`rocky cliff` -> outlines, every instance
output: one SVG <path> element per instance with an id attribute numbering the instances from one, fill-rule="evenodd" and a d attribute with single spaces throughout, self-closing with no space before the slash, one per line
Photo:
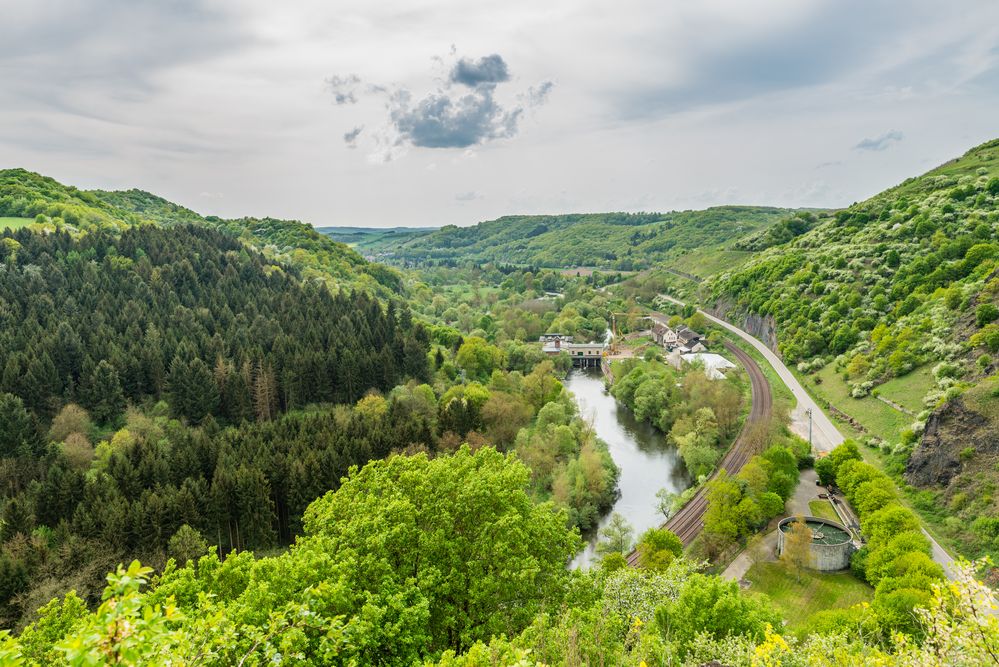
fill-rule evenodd
<path id="1" fill-rule="evenodd" d="M 999 441 L 989 420 L 966 405 L 962 398 L 958 397 L 950 401 L 935 411 L 928 420 L 921 440 L 907 462 L 905 477 L 910 484 L 921 487 L 947 487 L 963 468 L 961 453 L 971 447 L 975 456 L 994 455 L 999 451 Z"/>

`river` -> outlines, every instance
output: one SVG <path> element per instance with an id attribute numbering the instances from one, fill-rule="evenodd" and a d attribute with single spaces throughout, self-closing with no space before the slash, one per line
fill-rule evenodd
<path id="1" fill-rule="evenodd" d="M 592 423 L 598 437 L 607 443 L 610 454 L 620 470 L 619 485 L 620 494 L 611 511 L 601 518 L 599 528 L 603 527 L 614 512 L 621 514 L 634 529 L 636 538 L 649 528 L 660 525 L 664 518 L 656 507 L 656 492 L 664 487 L 677 494 L 689 487 L 691 482 L 676 448 L 666 443 L 666 437 L 647 422 L 639 422 L 627 408 L 620 404 L 605 390 L 603 377 L 599 369 L 572 370 L 565 383 L 566 388 L 573 394 L 582 418 Z M 597 535 L 596 531 L 588 537 L 586 548 L 570 563 L 572 568 L 587 567 L 599 558 L 595 550 Z"/>

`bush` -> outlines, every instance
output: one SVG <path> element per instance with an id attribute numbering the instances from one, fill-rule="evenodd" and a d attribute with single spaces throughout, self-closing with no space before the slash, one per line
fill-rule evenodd
<path id="1" fill-rule="evenodd" d="M 999 318 L 999 309 L 994 304 L 988 303 L 978 305 L 976 312 L 976 322 L 979 327 L 983 327 Z"/>
<path id="2" fill-rule="evenodd" d="M 666 529 L 657 529 L 653 528 L 646 531 L 641 537 L 637 546 L 639 557 L 639 563 L 642 568 L 661 571 L 666 570 L 673 561 L 683 553 L 683 544 L 673 532 Z"/>
<path id="3" fill-rule="evenodd" d="M 815 460 L 815 470 L 818 476 L 819 482 L 824 486 L 831 486 L 835 484 L 836 480 L 836 466 L 834 460 L 829 456 Z"/>

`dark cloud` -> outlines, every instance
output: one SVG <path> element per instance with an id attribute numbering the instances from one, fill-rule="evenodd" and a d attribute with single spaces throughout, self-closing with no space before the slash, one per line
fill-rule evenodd
<path id="1" fill-rule="evenodd" d="M 865 138 L 853 147 L 857 150 L 868 151 L 881 151 L 885 150 L 895 143 L 901 141 L 904 136 L 902 132 L 898 130 L 891 130 L 873 138 Z"/>
<path id="2" fill-rule="evenodd" d="M 336 75 L 329 77 L 326 81 L 327 86 L 334 97 L 334 101 L 338 105 L 357 103 L 356 90 L 362 80 L 355 74 L 349 74 L 351 75 L 341 76 Z"/>
<path id="3" fill-rule="evenodd" d="M 365 127 L 362 126 L 358 126 L 343 134 L 344 142 L 351 148 L 356 148 L 356 142 L 359 136 Z"/>
<path id="4" fill-rule="evenodd" d="M 495 101 L 492 87 L 480 87 L 473 92 L 455 97 L 442 90 L 431 94 L 410 107 L 408 92 L 404 91 L 394 97 L 395 105 L 389 118 L 403 140 L 416 146 L 432 148 L 464 148 L 495 139 L 512 137 L 516 132 L 518 121 L 523 111 L 520 107 L 505 109 Z"/>
<path id="5" fill-rule="evenodd" d="M 474 88 L 480 86 L 492 86 L 509 80 L 510 77 L 507 64 L 499 54 L 493 54 L 476 60 L 461 57 L 450 72 L 449 82 L 462 85 Z"/>
<path id="6" fill-rule="evenodd" d="M 519 103 L 507 106 L 497 100 L 496 87 L 510 79 L 509 67 L 500 55 L 493 54 L 478 59 L 460 58 L 450 69 L 447 80 L 440 88 L 418 99 L 406 88 L 391 89 L 379 84 L 364 82 L 357 75 L 333 76 L 327 79 L 327 85 L 338 105 L 356 103 L 359 94 L 388 96 L 390 130 L 388 134 L 377 131 L 373 134 L 374 140 L 382 148 L 386 159 L 391 159 L 395 149 L 407 145 L 429 148 L 465 148 L 493 140 L 514 137 L 525 108 L 544 105 L 554 85 L 551 81 L 545 81 L 515 96 Z M 356 127 L 344 135 L 344 142 L 351 148 L 355 147 L 362 128 Z M 444 63 L 444 58 L 434 58 L 437 63 Z"/>

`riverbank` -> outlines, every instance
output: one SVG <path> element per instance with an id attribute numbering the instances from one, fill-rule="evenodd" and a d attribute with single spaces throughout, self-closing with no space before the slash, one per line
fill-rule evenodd
<path id="1" fill-rule="evenodd" d="M 599 529 L 605 527 L 614 513 L 622 514 L 638 536 L 649 528 L 658 526 L 664 520 L 657 508 L 656 494 L 662 487 L 679 494 L 692 484 L 676 448 L 668 443 L 666 436 L 647 423 L 637 420 L 630 411 L 607 392 L 599 369 L 573 369 L 565 380 L 565 387 L 573 396 L 583 419 L 590 423 L 598 437 L 606 443 L 611 457 L 620 470 L 618 497 L 610 511 L 601 518 L 597 530 L 590 535 L 585 549 L 572 561 L 571 568 L 587 567 L 597 561 L 596 544 Z"/>

